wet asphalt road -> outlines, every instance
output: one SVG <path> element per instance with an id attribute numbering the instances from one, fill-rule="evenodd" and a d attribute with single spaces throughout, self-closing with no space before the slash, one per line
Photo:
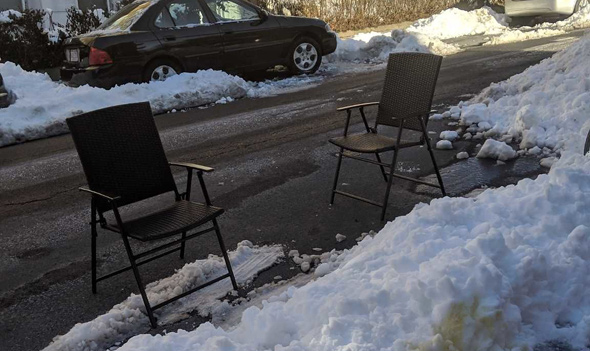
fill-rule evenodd
<path id="1" fill-rule="evenodd" d="M 382 67 L 367 72 L 326 77 L 322 84 L 305 90 L 263 99 L 245 99 L 228 104 L 157 116 L 156 121 L 169 159 L 213 166 L 217 171 L 205 176 L 214 204 L 227 209 L 220 222 L 227 246 L 233 250 L 238 242 L 247 239 L 258 245 L 281 243 L 288 250 L 294 249 L 311 254 L 316 247 L 326 250 L 350 248 L 362 231 L 380 230 L 379 208 L 340 197 L 332 208 L 328 204 L 337 151 L 327 140 L 342 133 L 344 115 L 335 113 L 335 107 L 361 102 L 378 100 L 383 73 Z M 75 189 L 85 183 L 70 136 L 65 135 L 0 149 L 0 350 L 37 350 L 46 346 L 54 336 L 65 333 L 76 323 L 93 319 L 137 290 L 131 274 L 124 274 L 99 284 L 99 294 L 90 293 L 89 232 L 89 198 Z M 514 44 L 476 48 L 445 58 L 435 97 L 435 107 L 440 109 L 468 98 L 493 82 L 504 80 L 560 50 L 580 36 L 581 31 L 566 35 Z M 497 167 L 494 162 L 473 159 L 457 163 L 453 157 L 460 151 L 474 152 L 475 144 L 457 141 L 453 151 L 435 151 L 450 195 L 460 195 L 483 186 L 501 186 L 542 172 L 536 159 L 524 159 Z M 340 182 L 349 191 L 380 199 L 385 189 L 378 167 L 345 160 Z M 438 193 L 399 180 L 393 188 L 387 215 L 388 221 L 408 213 L 418 202 L 429 202 Z M 105 271 L 121 266 L 127 261 L 121 241 L 114 234 L 99 232 L 99 263 Z M 401 168 L 410 176 L 427 176 L 433 172 L 426 150 L 416 148 L 400 152 Z M 144 281 L 149 282 L 169 275 L 182 264 L 176 256 L 170 256 L 143 267 Z M 206 257 L 209 252 L 217 253 L 217 242 L 208 237 L 188 243 L 187 262 Z M 287 278 L 295 274 L 288 263 L 283 263 L 261 274 L 254 284 L 262 285 L 277 275 Z M 202 320 L 198 316 L 164 329 L 191 328 Z M 437 132 L 454 128 L 439 122 L 429 124 L 429 130 Z M 137 213 L 154 209 L 154 202 L 149 202 L 131 210 Z M 179 188 L 185 187 L 184 172 L 175 173 Z M 340 244 L 333 237 L 339 232 L 349 238 Z M 352 129 L 361 132 L 361 125 L 357 124 Z"/>

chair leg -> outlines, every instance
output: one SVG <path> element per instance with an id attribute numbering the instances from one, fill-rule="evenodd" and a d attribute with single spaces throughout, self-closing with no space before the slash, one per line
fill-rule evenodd
<path id="1" fill-rule="evenodd" d="M 91 201 L 91 269 L 92 289 L 92 293 L 95 294 L 97 293 L 97 267 L 96 256 L 97 225 L 97 213 L 95 201 L 93 198 Z"/>
<path id="2" fill-rule="evenodd" d="M 226 248 L 220 231 L 219 226 L 216 219 L 213 219 L 213 222 L 215 230 L 218 240 L 226 265 L 234 290 L 238 291 L 238 286 L 234 275 Z"/>
<path id="3" fill-rule="evenodd" d="M 334 180 L 331 196 L 330 205 L 333 205 L 335 196 L 335 191 L 337 188 L 338 180 L 342 162 L 343 155 L 342 155 L 344 150 L 341 147 L 340 151 Z"/>
<path id="4" fill-rule="evenodd" d="M 425 139 L 430 156 L 435 170 L 442 194 L 444 196 L 446 196 L 446 192 L 444 186 L 442 178 L 432 149 L 430 141 L 427 135 L 424 135 Z"/>
<path id="5" fill-rule="evenodd" d="M 95 294 L 97 293 L 97 266 L 96 249 L 97 233 L 96 222 L 93 218 L 91 225 L 91 261 L 92 269 L 91 274 L 92 278 L 92 293 Z"/>
<path id="6" fill-rule="evenodd" d="M 387 174 L 385 170 L 384 166 L 380 165 L 381 172 L 384 178 L 385 182 L 387 182 L 388 181 Z M 382 163 L 382 161 L 379 153 L 376 153 L 376 158 L 379 163 Z"/>
<path id="7" fill-rule="evenodd" d="M 185 247 L 186 242 L 184 241 L 181 242 L 180 253 L 180 258 L 183 259 L 184 259 L 185 253 Z M 186 237 L 186 231 L 182 232 L 182 239 L 184 240 Z"/>
<path id="8" fill-rule="evenodd" d="M 382 222 L 385 218 L 386 211 L 387 209 L 388 201 L 393 180 L 393 176 L 396 166 L 398 152 L 397 149 L 394 153 L 392 163 L 390 169 L 388 180 L 387 189 L 386 191 L 382 209 L 381 220 Z"/>
<path id="9" fill-rule="evenodd" d="M 146 311 L 148 315 L 152 328 L 157 328 L 157 323 L 152 310 L 151 306 L 147 297 L 143 283 L 142 283 L 138 268 L 136 264 L 135 259 L 128 240 L 127 236 L 123 234 L 122 236 L 135 278 L 139 288 L 142 299 L 146 308 Z"/>

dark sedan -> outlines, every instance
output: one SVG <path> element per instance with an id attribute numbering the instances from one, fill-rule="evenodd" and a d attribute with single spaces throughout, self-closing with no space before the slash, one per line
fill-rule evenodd
<path id="1" fill-rule="evenodd" d="M 335 34 L 326 23 L 318 19 L 272 15 L 254 5 L 241 0 L 137 0 L 111 17 L 96 30 L 84 35 L 67 39 L 65 49 L 66 59 L 61 71 L 62 79 L 75 85 L 88 84 L 107 88 L 123 83 L 162 80 L 181 72 L 194 72 L 201 69 L 215 69 L 235 73 L 266 69 L 278 65 L 286 65 L 293 74 L 313 74 L 320 66 L 322 57 L 335 51 L 337 43 Z"/>

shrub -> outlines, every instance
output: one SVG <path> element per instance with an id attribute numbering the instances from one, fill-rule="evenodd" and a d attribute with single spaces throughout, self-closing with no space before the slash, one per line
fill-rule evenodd
<path id="1" fill-rule="evenodd" d="M 53 43 L 49 40 L 47 33 L 43 30 L 43 22 L 45 14 L 44 10 L 24 10 L 21 16 L 9 14 L 10 22 L 0 23 L 0 59 L 3 61 L 11 61 L 20 65 L 26 70 L 33 70 L 41 68 L 53 67 L 60 65 L 63 59 L 63 52 L 61 42 Z"/>
<path id="2" fill-rule="evenodd" d="M 364 28 L 395 23 L 403 21 L 410 21 L 429 16 L 435 14 L 460 2 L 467 3 L 469 7 L 479 7 L 483 4 L 501 4 L 504 0 L 372 0 L 254 0 L 255 3 L 266 9 L 278 14 L 296 15 L 320 18 L 331 24 L 333 30 L 340 31 Z"/>
<path id="3" fill-rule="evenodd" d="M 70 36 L 74 36 L 86 33 L 91 31 L 98 27 L 101 23 L 100 19 L 93 10 L 89 9 L 85 11 L 83 11 L 74 7 L 72 7 L 67 10 L 67 17 L 66 30 Z"/>

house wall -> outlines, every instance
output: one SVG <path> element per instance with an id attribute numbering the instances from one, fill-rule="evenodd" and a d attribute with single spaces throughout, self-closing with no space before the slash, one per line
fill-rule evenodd
<path id="1" fill-rule="evenodd" d="M 15 10 L 22 11 L 22 0 L 0 0 L 0 10 L 6 10 L 11 9 Z"/>
<path id="2" fill-rule="evenodd" d="M 27 9 L 50 9 L 53 11 L 52 20 L 53 21 L 64 25 L 67 19 L 66 10 L 73 6 L 84 10 L 89 9 L 94 7 L 101 8 L 106 11 L 109 9 L 109 0 L 23 0 L 0 0 L 0 10 L 4 10 L 11 9 L 21 11 L 23 10 L 23 2 Z"/>
<path id="3" fill-rule="evenodd" d="M 32 9 L 51 9 L 53 12 L 51 18 L 54 23 L 59 23 L 65 25 L 67 18 L 66 10 L 72 6 L 77 7 L 78 5 L 77 0 L 25 0 L 27 8 Z"/>
<path id="4" fill-rule="evenodd" d="M 107 0 L 78 0 L 78 4 L 80 9 L 85 10 L 90 9 L 94 7 L 103 9 L 105 11 L 109 10 L 108 9 Z"/>

